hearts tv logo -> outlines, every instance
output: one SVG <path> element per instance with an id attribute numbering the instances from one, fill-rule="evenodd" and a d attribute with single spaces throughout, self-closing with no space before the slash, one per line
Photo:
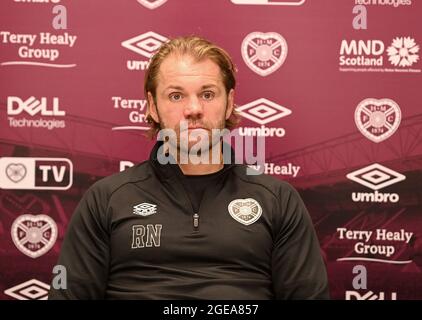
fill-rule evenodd
<path id="1" fill-rule="evenodd" d="M 25 166 L 23 164 L 19 163 L 10 163 L 6 168 L 6 175 L 12 182 L 17 183 L 24 179 L 26 175 L 27 171 Z"/>

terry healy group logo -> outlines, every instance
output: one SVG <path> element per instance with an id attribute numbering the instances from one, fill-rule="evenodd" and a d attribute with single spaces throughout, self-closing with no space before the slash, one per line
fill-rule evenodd
<path id="1" fill-rule="evenodd" d="M 128 70 L 146 70 L 148 67 L 150 59 L 163 43 L 169 40 L 165 37 L 152 31 L 150 31 L 124 41 L 120 44 L 125 48 L 130 50 L 133 52 L 138 54 L 143 57 L 143 60 L 127 60 L 127 66 Z"/>
<path id="2" fill-rule="evenodd" d="M 284 137 L 285 133 L 285 129 L 280 127 L 266 127 L 267 124 L 284 117 L 290 115 L 292 111 L 265 98 L 261 98 L 241 106 L 235 109 L 240 113 L 240 115 L 262 126 L 253 128 L 249 127 L 239 127 L 238 130 L 240 136 L 261 136 L 265 137 L 270 136 Z"/>
<path id="3" fill-rule="evenodd" d="M 56 241 L 58 232 L 56 224 L 53 219 L 46 215 L 34 215 L 27 214 L 19 216 L 13 223 L 11 230 L 11 237 L 16 247 L 24 254 L 32 258 L 37 258 L 45 254 L 52 248 Z"/>
<path id="4" fill-rule="evenodd" d="M 146 115 L 145 115 L 147 103 L 147 99 L 129 99 L 118 96 L 112 96 L 113 105 L 113 109 L 118 110 L 121 112 L 126 112 L 130 125 L 118 126 L 114 126 L 111 130 L 148 130 L 149 126 L 146 120 Z"/>
<path id="5" fill-rule="evenodd" d="M 288 51 L 287 41 L 280 34 L 273 32 L 264 33 L 260 32 L 252 32 L 245 37 L 241 46 L 241 53 L 244 61 L 249 68 L 260 76 L 266 76 L 274 72 L 279 68 L 280 68 L 286 59 Z"/>
<path id="6" fill-rule="evenodd" d="M 168 1 L 166 0 L 137 0 L 138 2 L 139 3 L 145 7 L 152 10 L 157 8 L 161 6 L 162 5 Z"/>
<path id="7" fill-rule="evenodd" d="M 401 111 L 399 105 L 394 101 L 390 99 L 378 99 L 368 98 L 359 103 L 355 111 L 355 122 L 357 127 L 364 136 L 370 140 L 376 143 L 382 142 L 390 137 L 395 133 L 399 126 L 401 121 Z"/>
<path id="8" fill-rule="evenodd" d="M 356 202 L 393 203 L 397 203 L 399 200 L 399 195 L 396 193 L 382 193 L 377 191 L 381 189 L 392 185 L 406 179 L 404 175 L 377 163 L 376 163 L 347 174 L 347 178 L 373 190 L 373 193 L 357 192 L 352 192 L 352 200 Z"/>
<path id="9" fill-rule="evenodd" d="M 38 128 L 46 128 L 50 130 L 54 129 L 65 128 L 65 121 L 56 118 L 61 118 L 65 116 L 66 112 L 60 109 L 59 102 L 59 98 L 55 97 L 48 101 L 45 96 L 38 99 L 32 96 L 24 100 L 19 97 L 13 96 L 9 96 L 7 99 L 7 111 L 9 126 L 15 128 L 27 127 Z"/>
<path id="10" fill-rule="evenodd" d="M 47 190 L 67 190 L 72 186 L 73 176 L 73 167 L 72 163 L 69 159 L 61 158 L 41 158 L 19 157 L 4 157 L 0 159 L 0 188 L 5 189 Z"/>
<path id="11" fill-rule="evenodd" d="M 283 176 L 290 176 L 294 178 L 296 178 L 301 168 L 301 167 L 290 162 L 283 165 L 279 165 L 272 163 L 267 163 L 267 162 L 263 164 L 263 170 L 264 174 L 270 175 Z M 249 166 L 257 170 L 262 171 L 262 169 L 255 165 L 256 166 Z"/>
<path id="12" fill-rule="evenodd" d="M 53 34 L 49 32 L 41 32 L 37 34 L 28 34 L 14 33 L 10 31 L 0 31 L 0 43 L 6 46 L 17 48 L 17 56 L 11 57 L 9 61 L 4 61 L 0 62 L 0 66 L 17 65 L 27 65 L 58 68 L 69 68 L 77 66 L 73 63 L 66 63 L 60 62 L 61 53 L 68 48 L 72 48 L 75 44 L 78 36 L 65 32 L 62 34 Z"/>
<path id="13" fill-rule="evenodd" d="M 415 39 L 409 36 L 405 37 L 397 37 L 392 40 L 389 46 L 385 44 L 382 40 L 377 39 L 367 40 L 342 40 L 340 47 L 339 58 L 339 70 L 342 72 L 390 72 L 399 73 L 403 72 L 414 73 L 420 73 L 422 69 L 418 68 L 420 58 L 419 53 L 420 48 Z"/>
<path id="14" fill-rule="evenodd" d="M 345 261 L 365 261 L 378 263 L 402 265 L 412 263 L 411 259 L 402 260 L 401 258 L 403 253 L 408 249 L 414 235 L 415 234 L 402 228 L 398 230 L 393 230 L 385 228 L 379 228 L 370 230 L 341 227 L 338 227 L 336 235 L 338 241 L 343 243 L 339 247 L 345 248 L 347 253 L 344 257 L 338 258 L 335 260 L 340 262 Z"/>

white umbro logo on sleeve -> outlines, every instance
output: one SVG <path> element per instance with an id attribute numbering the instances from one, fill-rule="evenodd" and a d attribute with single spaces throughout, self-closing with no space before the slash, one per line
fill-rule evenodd
<path id="1" fill-rule="evenodd" d="M 133 213 L 137 215 L 144 216 L 148 216 L 157 213 L 157 205 L 144 202 L 134 206 L 133 209 Z"/>

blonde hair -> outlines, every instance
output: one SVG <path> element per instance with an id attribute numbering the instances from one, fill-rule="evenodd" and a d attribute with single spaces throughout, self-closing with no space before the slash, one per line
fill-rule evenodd
<path id="1" fill-rule="evenodd" d="M 236 70 L 233 62 L 230 56 L 225 50 L 205 39 L 195 36 L 185 36 L 172 39 L 168 42 L 164 43 L 154 55 L 151 60 L 148 68 L 145 74 L 144 83 L 144 94 L 147 101 L 147 109 L 146 120 L 149 124 L 150 128 L 146 134 L 152 139 L 161 128 L 159 123 L 155 122 L 149 113 L 150 107 L 148 99 L 148 92 L 150 92 L 156 105 L 156 96 L 157 80 L 160 67 L 164 60 L 171 54 L 188 55 L 192 57 L 197 61 L 201 61 L 209 59 L 218 65 L 221 71 L 223 83 L 227 94 L 235 87 L 236 83 L 235 74 Z M 225 127 L 230 130 L 234 128 L 239 122 L 239 117 L 234 108 L 229 119 L 226 120 Z"/>

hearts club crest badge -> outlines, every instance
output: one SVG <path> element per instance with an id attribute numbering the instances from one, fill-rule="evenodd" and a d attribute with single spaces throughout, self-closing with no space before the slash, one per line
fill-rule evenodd
<path id="1" fill-rule="evenodd" d="M 23 164 L 19 163 L 10 163 L 6 168 L 6 175 L 12 182 L 17 183 L 24 179 L 26 175 L 27 171 L 25 166 Z"/>
<path id="2" fill-rule="evenodd" d="M 401 111 L 398 104 L 394 101 L 390 99 L 377 99 L 369 98 L 360 102 L 355 111 L 355 122 L 357 127 L 364 136 L 370 140 L 376 143 L 382 142 L 392 136 L 399 127 L 401 120 Z"/>
<path id="3" fill-rule="evenodd" d="M 243 59 L 248 67 L 259 75 L 266 76 L 276 71 L 284 62 L 287 56 L 288 50 L 287 42 L 280 34 L 273 32 L 266 33 L 256 32 L 252 32 L 245 37 L 241 46 L 241 51 Z"/>
<path id="4" fill-rule="evenodd" d="M 46 215 L 34 215 L 26 214 L 18 217 L 13 223 L 11 229 L 11 233 L 12 239 L 16 247 L 24 254 L 32 258 L 37 258 L 43 255 L 50 250 L 55 243 L 57 238 L 57 226 L 53 219 Z"/>
<path id="5" fill-rule="evenodd" d="M 259 219 L 262 214 L 262 209 L 259 203 L 255 199 L 249 198 L 244 199 L 236 199 L 230 202 L 228 206 L 228 210 L 232 218 L 241 223 L 245 225 L 251 225 Z"/>

